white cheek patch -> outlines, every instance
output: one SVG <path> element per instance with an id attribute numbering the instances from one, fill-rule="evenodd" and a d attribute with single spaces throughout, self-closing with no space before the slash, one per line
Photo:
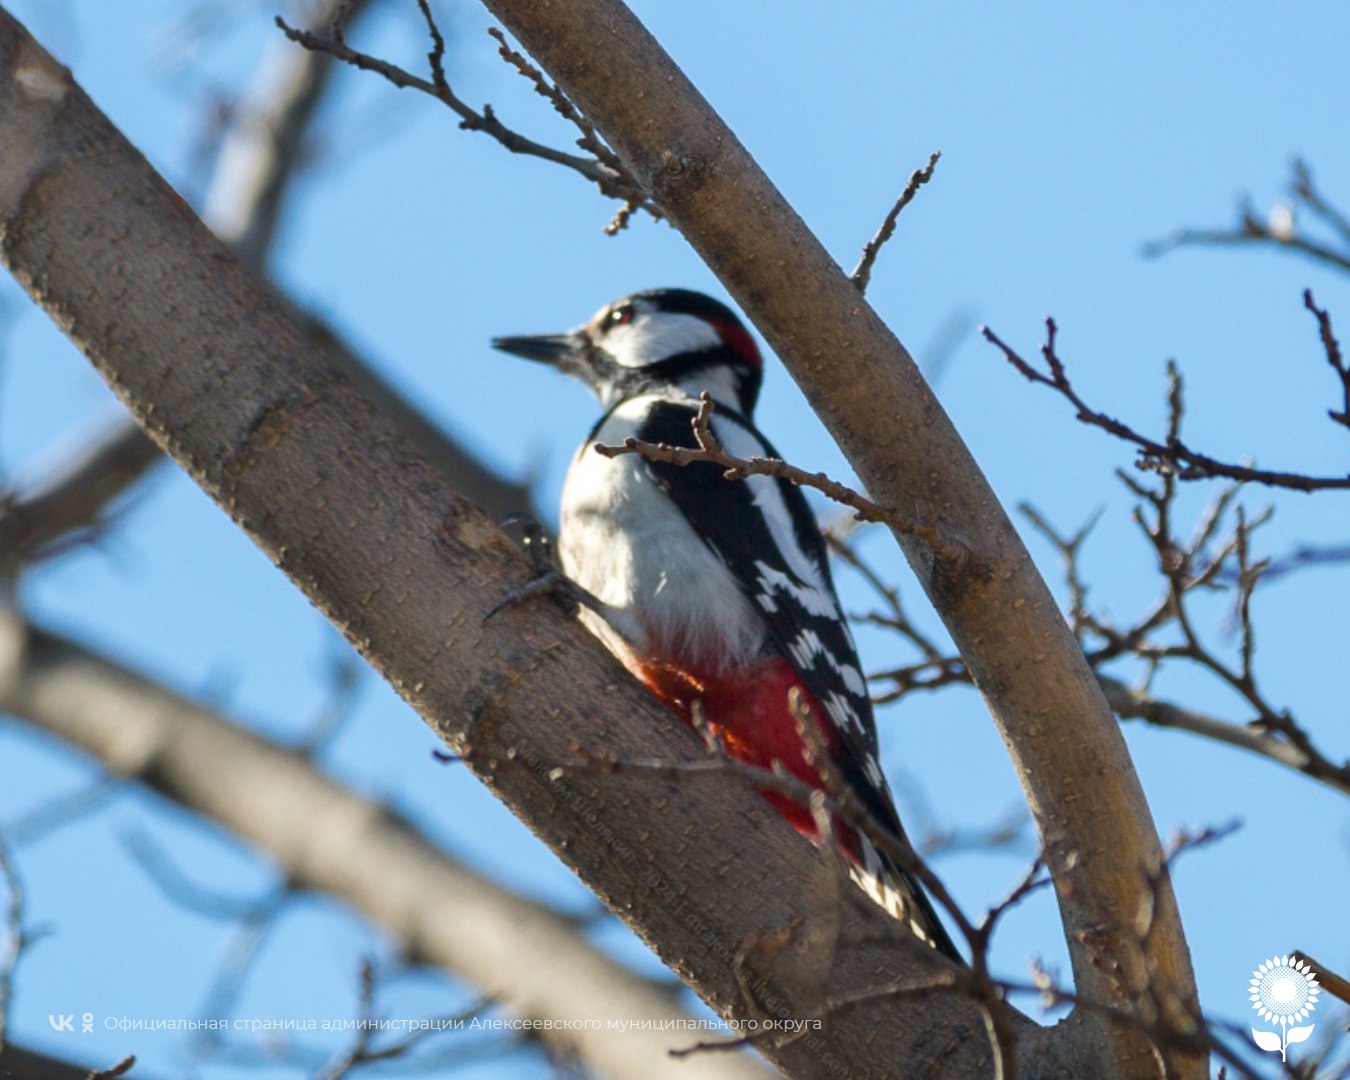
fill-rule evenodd
<path id="1" fill-rule="evenodd" d="M 637 368 L 684 353 L 716 348 L 722 344 L 720 335 L 707 321 L 694 315 L 665 313 L 655 317 L 640 312 L 631 322 L 608 329 L 598 344 L 622 367 Z"/>

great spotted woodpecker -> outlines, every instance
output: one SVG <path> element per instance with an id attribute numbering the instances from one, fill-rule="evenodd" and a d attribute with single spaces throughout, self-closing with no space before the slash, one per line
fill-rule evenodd
<path id="1" fill-rule="evenodd" d="M 564 574 L 589 595 L 581 619 L 649 689 L 688 721 L 697 706 L 707 729 L 735 759 L 768 769 L 776 762 L 811 787 L 825 788 L 825 777 L 809 760 L 826 746 L 837 778 L 849 786 L 877 823 L 904 836 L 880 765 L 871 705 L 851 635 L 836 596 L 820 530 L 799 488 L 785 480 L 758 475 L 730 482 L 719 466 L 703 463 L 682 467 L 630 454 L 611 459 L 593 451 L 596 444 L 622 444 L 625 439 L 695 447 L 692 425 L 703 390 L 714 400 L 711 430 L 727 451 L 740 458 L 778 456 L 751 421 L 763 377 L 759 348 L 736 316 L 719 301 L 689 290 L 663 289 L 632 294 L 605 307 L 581 328 L 564 334 L 497 338 L 496 349 L 554 366 L 590 386 L 606 410 L 572 462 L 563 490 L 558 552 Z M 957 953 L 919 883 L 860 834 L 840 825 L 833 836 L 855 880 L 869 896 L 935 948 L 955 959 Z M 764 796 L 801 834 L 819 842 L 818 824 L 807 806 L 770 789 Z M 802 716 L 817 721 L 822 737 L 807 744 L 801 734 Z"/>

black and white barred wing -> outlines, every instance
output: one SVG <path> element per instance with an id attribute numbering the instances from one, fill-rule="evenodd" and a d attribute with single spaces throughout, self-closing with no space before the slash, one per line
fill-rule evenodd
<path id="1" fill-rule="evenodd" d="M 646 460 L 647 469 L 707 545 L 717 554 L 764 621 L 768 647 L 789 660 L 828 715 L 820 719 L 836 731 L 840 745 L 839 766 L 846 774 L 861 773 L 867 782 L 856 785 L 869 807 L 887 825 L 893 824 L 893 814 L 877 760 L 877 742 L 870 701 L 853 642 L 834 590 L 823 539 L 803 495 L 795 485 L 777 478 L 758 476 L 728 483 L 720 467 L 702 463 L 683 467 Z M 670 401 L 651 410 L 638 435 L 641 440 L 688 447 L 695 446 L 691 423 L 696 411 L 692 406 Z M 724 408 L 711 416 L 713 432 L 729 453 L 741 457 L 776 457 L 776 452 L 746 420 Z"/>

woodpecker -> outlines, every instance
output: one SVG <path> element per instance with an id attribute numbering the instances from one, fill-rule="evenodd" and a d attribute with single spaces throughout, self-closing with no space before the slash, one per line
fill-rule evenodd
<path id="1" fill-rule="evenodd" d="M 827 747 L 836 783 L 847 784 L 876 822 L 903 838 L 903 830 L 881 769 L 871 704 L 851 634 L 835 592 L 822 536 L 800 488 L 785 480 L 759 475 L 732 481 L 713 463 L 680 466 L 629 453 L 612 459 L 595 452 L 595 445 L 621 445 L 627 439 L 695 448 L 693 425 L 703 391 L 712 398 L 711 430 L 726 450 L 739 458 L 779 456 L 751 421 L 764 373 L 759 348 L 736 315 L 719 301 L 686 289 L 658 289 L 631 294 L 602 308 L 587 324 L 569 333 L 496 338 L 494 348 L 557 368 L 588 385 L 605 410 L 570 465 L 563 489 L 557 552 L 564 575 L 581 590 L 580 618 L 641 682 L 688 722 L 697 708 L 704 727 L 734 759 L 769 770 L 778 761 L 793 777 L 820 790 L 827 788 L 813 751 Z M 855 881 L 870 897 L 938 951 L 960 960 L 921 885 L 862 835 L 840 824 L 830 832 Z M 776 789 L 762 794 L 798 832 L 817 843 L 823 840 L 809 807 Z M 820 738 L 807 743 L 800 732 L 802 716 L 820 727 Z"/>

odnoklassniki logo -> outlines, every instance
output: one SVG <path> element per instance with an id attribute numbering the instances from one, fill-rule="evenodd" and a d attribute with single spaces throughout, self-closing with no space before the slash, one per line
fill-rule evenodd
<path id="1" fill-rule="evenodd" d="M 1316 1025 L 1288 1026 L 1307 1019 L 1315 1007 L 1320 989 L 1312 968 L 1303 961 L 1285 955 L 1262 963 L 1252 974 L 1250 995 L 1255 1009 L 1265 1022 L 1279 1025 L 1279 1032 L 1251 1029 L 1255 1044 L 1264 1051 L 1279 1051 L 1284 1062 L 1289 1045 L 1307 1040 Z"/>

